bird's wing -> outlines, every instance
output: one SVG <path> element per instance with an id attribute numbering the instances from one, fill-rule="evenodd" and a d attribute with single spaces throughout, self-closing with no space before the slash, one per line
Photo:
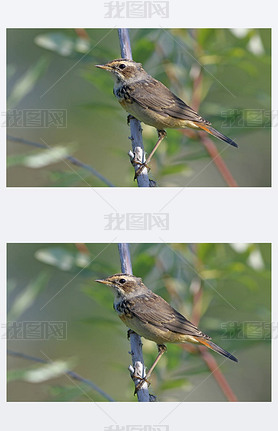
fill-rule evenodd
<path id="1" fill-rule="evenodd" d="M 182 334 L 211 339 L 211 338 L 202 332 L 194 325 L 165 301 L 164 299 L 152 292 L 151 294 L 137 296 L 135 301 L 129 301 L 128 307 L 130 312 L 144 322 L 155 326 L 163 330 L 167 330 Z"/>
<path id="2" fill-rule="evenodd" d="M 128 90 L 130 98 L 144 108 L 152 110 L 164 116 L 169 116 L 199 123 L 211 124 L 173 93 L 159 81 L 158 81 L 153 78 L 140 81 L 133 85 L 128 86 Z"/>

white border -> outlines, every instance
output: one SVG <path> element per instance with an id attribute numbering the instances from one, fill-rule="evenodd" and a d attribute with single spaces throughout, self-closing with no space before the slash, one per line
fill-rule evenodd
<path id="1" fill-rule="evenodd" d="M 80 1 L 76 3 L 50 1 L 41 4 L 33 0 L 24 2 L 15 0 L 2 5 L 1 20 L 1 112 L 5 112 L 5 95 L 2 88 L 5 78 L 5 28 L 26 27 L 82 27 L 86 28 L 109 27 L 166 27 L 171 28 L 224 27 L 273 27 L 273 52 L 277 52 L 277 4 L 273 1 L 264 1 L 263 8 L 261 3 L 235 0 L 229 3 L 218 0 L 205 1 L 199 0 L 197 4 L 180 0 L 170 0 L 170 17 L 166 20 L 157 19 L 136 21 L 124 19 L 116 22 L 103 18 L 104 2 Z M 164 241 L 179 242 L 273 242 L 273 321 L 277 321 L 277 203 L 277 128 L 273 128 L 273 177 L 272 189 L 243 188 L 239 189 L 189 189 L 180 194 L 169 209 L 172 225 L 169 231 L 160 233 Z M 101 230 L 103 215 L 110 211 L 106 203 L 89 189 L 5 189 L 5 171 L 0 169 L 1 190 L 0 194 L 1 210 L 1 297 L 5 297 L 5 242 L 41 242 L 45 241 L 66 242 L 110 242 L 113 232 Z M 1 422 L 9 425 L 9 429 L 47 430 L 60 427 L 72 431 L 84 426 L 99 430 L 112 424 L 96 405 L 89 403 L 5 403 L 5 343 L 1 339 Z M 246 427 L 255 431 L 270 427 L 276 422 L 277 402 L 277 373 L 273 369 L 273 403 L 182 403 L 168 419 L 171 431 L 184 429 L 233 430 Z M 158 423 L 162 415 L 173 409 L 175 403 L 140 404 L 136 403 L 105 403 L 105 410 L 121 424 L 125 417 L 124 423 Z M 124 197 L 126 211 L 142 208 L 142 201 L 151 209 L 160 207 L 162 201 L 173 196 L 175 189 L 156 190 L 156 199 L 154 203 L 153 190 L 122 189 L 110 190 L 102 188 L 97 192 L 115 204 Z M 158 232 L 132 232 L 122 232 L 119 240 L 135 242 L 139 241 L 158 242 Z M 1 127 L 1 167 L 5 165 L 5 130 Z M 273 109 L 277 109 L 277 80 L 273 79 Z M 277 77 L 277 56 L 273 55 L 273 77 Z M 277 340 L 273 344 L 273 353 L 277 359 Z M 5 314 L 5 302 L 1 301 L 1 316 Z M 82 224 L 77 222 L 82 216 Z"/>

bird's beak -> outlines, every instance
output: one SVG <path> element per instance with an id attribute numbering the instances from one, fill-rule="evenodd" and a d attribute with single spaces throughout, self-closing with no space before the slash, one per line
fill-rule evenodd
<path id="1" fill-rule="evenodd" d="M 106 281 L 108 280 L 103 279 L 105 280 L 97 279 L 99 280 L 94 280 L 97 282 L 103 284 L 108 284 L 110 283 Z"/>
<path id="2" fill-rule="evenodd" d="M 95 67 L 106 70 L 111 70 L 111 67 L 106 65 L 95 65 Z"/>

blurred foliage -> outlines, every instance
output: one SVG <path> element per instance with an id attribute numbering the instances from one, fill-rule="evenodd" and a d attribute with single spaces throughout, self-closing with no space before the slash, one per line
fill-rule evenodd
<path id="1" fill-rule="evenodd" d="M 7 102 L 8 109 L 11 109 L 17 106 L 22 99 L 30 92 L 33 90 L 39 78 L 46 72 L 48 63 L 48 59 L 41 57 L 36 64 L 32 65 L 18 80 L 14 82 L 9 96 Z M 16 68 L 12 68 L 13 72 Z M 12 76 L 8 74 L 8 78 Z"/>
<path id="2" fill-rule="evenodd" d="M 104 277 L 120 271 L 117 245 L 87 244 L 81 248 L 79 244 L 9 244 L 8 249 L 8 307 L 9 333 L 14 335 L 12 321 L 16 321 L 19 329 L 21 322 L 67 322 L 67 339 L 48 338 L 34 339 L 9 337 L 9 349 L 33 356 L 47 358 L 53 361 L 53 367 L 29 362 L 28 368 L 22 359 L 9 357 L 9 374 L 8 399 L 12 401 L 87 401 L 87 393 L 91 399 L 104 401 L 103 397 L 82 384 L 78 392 L 76 385 L 71 385 L 62 373 L 71 366 L 83 377 L 92 381 L 117 401 L 134 401 L 132 384 L 127 368 L 131 360 L 128 354 L 129 346 L 126 336 L 126 328 L 113 310 L 113 295 L 108 287 L 94 283 L 95 279 Z M 198 327 L 213 338 L 216 343 L 239 357 L 239 365 L 228 361 L 223 362 L 218 354 L 212 353 L 233 390 L 240 401 L 269 401 L 271 390 L 271 346 L 270 342 L 271 304 L 271 248 L 269 244 L 131 244 L 131 251 L 134 274 L 141 277 L 146 285 L 169 302 L 189 319 L 198 315 Z M 225 397 L 215 383 L 197 348 L 193 344 L 190 351 L 180 345 L 168 345 L 168 352 L 162 358 L 151 378 L 151 392 L 157 395 L 159 401 L 180 401 L 186 397 L 187 401 L 224 401 Z M 156 343 L 143 339 L 143 350 L 146 367 L 150 367 L 157 354 Z M 202 294 L 198 301 L 200 290 Z"/>
<path id="3" fill-rule="evenodd" d="M 198 111 L 216 127 L 239 143 L 239 151 L 228 147 L 223 155 L 224 144 L 214 140 L 233 176 L 240 186 L 270 186 L 270 123 L 271 101 L 271 33 L 269 29 L 131 29 L 130 36 L 134 60 L 141 62 L 149 73 L 160 80 L 189 104 L 198 102 Z M 73 137 L 79 145 L 69 150 L 78 158 L 95 167 L 116 186 L 137 186 L 132 180 L 134 170 L 129 163 L 127 153 L 130 146 L 126 115 L 112 95 L 113 83 L 110 74 L 94 68 L 95 64 L 104 63 L 120 56 L 117 29 L 87 29 L 83 39 L 77 31 L 67 29 L 41 30 L 8 30 L 8 109 L 24 110 L 33 109 L 38 111 L 50 108 L 67 109 L 67 128 L 60 128 L 54 125 L 39 127 L 12 126 L 14 111 L 10 112 L 10 134 L 39 142 L 42 135 L 49 147 L 57 147 L 62 141 L 67 148 Z M 169 130 L 167 139 L 161 145 L 152 162 L 152 174 L 161 186 L 185 186 L 222 186 L 226 184 L 210 162 L 210 157 L 199 138 L 198 132 L 193 132 L 187 137 L 177 130 Z M 65 164 L 60 163 L 56 169 L 42 161 L 40 170 L 32 171 L 33 166 L 26 166 L 25 157 L 30 151 L 29 147 L 10 144 L 9 155 L 12 159 L 8 173 L 8 184 L 15 186 L 88 186 L 87 176 L 83 181 L 79 174 L 73 175 Z M 156 140 L 156 130 L 143 124 L 145 149 L 150 152 Z M 89 185 L 104 186 L 99 180 L 91 176 Z M 43 159 L 45 150 L 40 150 L 37 157 Z M 201 73 L 202 79 L 196 87 L 195 83 Z"/>

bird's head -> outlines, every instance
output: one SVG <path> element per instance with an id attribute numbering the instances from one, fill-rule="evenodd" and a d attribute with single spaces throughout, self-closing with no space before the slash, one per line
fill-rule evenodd
<path id="1" fill-rule="evenodd" d="M 128 297 L 126 296 L 142 293 L 142 291 L 147 289 L 145 285 L 143 284 L 142 279 L 129 274 L 119 273 L 120 274 L 115 274 L 104 279 L 99 279 L 94 281 L 103 284 L 105 284 L 113 288 L 115 295 L 121 296 Z"/>
<path id="2" fill-rule="evenodd" d="M 116 81 L 120 81 L 129 83 L 134 81 L 143 79 L 143 77 L 149 75 L 145 71 L 140 63 L 136 63 L 135 61 L 121 58 L 122 59 L 116 59 L 109 62 L 103 65 L 96 65 L 98 68 L 106 70 L 112 73 Z"/>

